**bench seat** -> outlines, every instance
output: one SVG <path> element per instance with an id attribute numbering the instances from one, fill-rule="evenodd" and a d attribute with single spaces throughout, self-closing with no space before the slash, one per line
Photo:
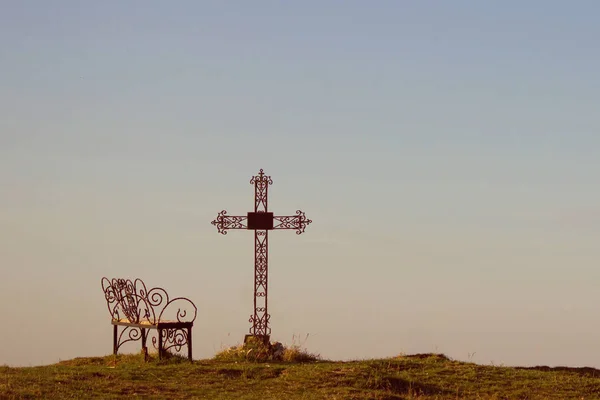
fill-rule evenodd
<path id="1" fill-rule="evenodd" d="M 121 319 L 117 320 L 111 320 L 112 325 L 129 326 L 138 328 L 153 329 L 165 329 L 190 328 L 193 326 L 193 322 L 181 322 L 174 320 L 165 320 L 158 322 L 155 324 L 148 321 L 131 322 L 129 319 Z"/>

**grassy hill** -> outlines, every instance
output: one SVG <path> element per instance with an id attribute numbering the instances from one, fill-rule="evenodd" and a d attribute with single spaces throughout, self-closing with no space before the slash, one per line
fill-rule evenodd
<path id="1" fill-rule="evenodd" d="M 141 355 L 124 355 L 75 359 L 48 366 L 21 368 L 0 367 L 0 399 L 106 398 L 135 397 L 147 399 L 328 399 L 600 399 L 600 371 L 589 368 L 515 368 L 479 365 L 449 360 L 445 355 L 422 354 L 384 359 L 346 362 L 323 361 L 299 362 L 252 362 L 217 359 L 188 362 L 176 357 L 160 362 L 154 358 L 146 363 Z"/>

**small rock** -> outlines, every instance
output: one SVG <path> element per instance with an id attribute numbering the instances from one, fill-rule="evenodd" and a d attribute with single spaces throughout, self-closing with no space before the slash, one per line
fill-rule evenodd
<path id="1" fill-rule="evenodd" d="M 271 344 L 272 353 L 274 359 L 281 359 L 283 356 L 285 348 L 284 348 L 283 344 L 279 342 L 276 342 Z"/>

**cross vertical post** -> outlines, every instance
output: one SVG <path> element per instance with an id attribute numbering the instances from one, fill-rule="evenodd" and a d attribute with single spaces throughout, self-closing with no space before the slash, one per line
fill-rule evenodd
<path id="1" fill-rule="evenodd" d="M 276 229 L 295 229 L 297 234 L 301 234 L 312 221 L 306 218 L 305 213 L 300 210 L 296 211 L 296 215 L 280 216 L 274 216 L 272 212 L 268 212 L 268 188 L 273 182 L 270 176 L 265 175 L 262 168 L 257 175 L 253 176 L 250 182 L 255 188 L 255 197 L 254 212 L 248 212 L 246 216 L 228 216 L 226 210 L 221 211 L 211 223 L 217 227 L 218 232 L 224 235 L 231 229 L 241 229 L 254 230 L 255 243 L 254 260 L 254 311 L 249 320 L 252 325 L 250 329 L 250 335 L 245 335 L 245 343 L 249 337 L 255 337 L 264 342 L 268 343 L 270 338 L 271 330 L 269 326 L 270 318 L 268 311 L 268 231 Z"/>
<path id="2" fill-rule="evenodd" d="M 272 228 L 273 222 L 269 225 L 268 221 L 270 216 L 272 222 L 272 212 L 269 216 L 268 209 L 268 188 L 273 182 L 269 176 L 265 176 L 262 168 L 257 176 L 252 177 L 250 183 L 255 185 L 255 206 L 253 216 L 248 215 L 248 229 L 254 229 L 255 243 L 254 286 L 254 312 L 249 321 L 252 325 L 250 334 L 267 341 L 272 330 L 268 327 L 270 316 L 268 312 L 267 296 L 268 292 L 268 229 Z"/>

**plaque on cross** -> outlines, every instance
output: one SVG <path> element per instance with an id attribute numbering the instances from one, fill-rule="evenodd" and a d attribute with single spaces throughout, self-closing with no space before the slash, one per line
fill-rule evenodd
<path id="1" fill-rule="evenodd" d="M 254 311 L 249 321 L 252 325 L 250 329 L 250 335 L 246 335 L 245 341 L 252 335 L 265 342 L 269 341 L 271 330 L 269 326 L 270 315 L 268 313 L 267 301 L 268 291 L 268 231 L 285 229 L 290 230 L 296 230 L 296 234 L 301 234 L 312 221 L 306 218 L 305 213 L 300 210 L 296 211 L 296 215 L 277 216 L 268 211 L 268 186 L 273 184 L 271 177 L 264 174 L 261 168 L 258 174 L 249 181 L 255 188 L 255 203 L 253 212 L 248 212 L 246 216 L 234 216 L 228 215 L 226 210 L 219 212 L 217 218 L 210 223 L 217 227 L 218 232 L 224 235 L 231 229 L 242 229 L 253 230 L 255 238 L 254 275 Z"/>

